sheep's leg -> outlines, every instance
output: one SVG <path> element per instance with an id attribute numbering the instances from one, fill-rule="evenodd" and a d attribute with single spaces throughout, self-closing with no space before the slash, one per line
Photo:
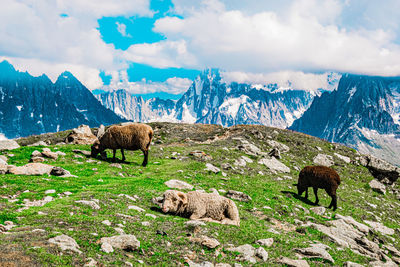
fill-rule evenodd
<path id="1" fill-rule="evenodd" d="M 116 160 L 116 149 L 113 149 L 113 162 L 117 161 Z"/>
<path id="2" fill-rule="evenodd" d="M 126 158 L 125 159 L 124 150 L 125 149 L 121 149 L 122 159 L 123 163 L 124 162 Z"/>
<path id="3" fill-rule="evenodd" d="M 332 199 L 330 204 L 328 208 L 329 208 L 333 207 L 333 211 L 335 211 L 337 208 L 337 199 L 336 195 L 331 195 L 331 197 Z"/>
<path id="4" fill-rule="evenodd" d="M 318 205 L 319 201 L 318 196 L 318 188 L 317 187 L 313 187 L 313 189 L 315 196 L 316 200 L 315 201 L 315 205 Z"/>
<path id="5" fill-rule="evenodd" d="M 144 158 L 144 162 L 143 160 L 142 166 L 145 167 L 147 165 L 148 161 L 148 150 L 143 150 Z"/>
<path id="6" fill-rule="evenodd" d="M 308 199 L 308 186 L 305 190 L 306 194 L 305 195 L 305 199 Z"/>

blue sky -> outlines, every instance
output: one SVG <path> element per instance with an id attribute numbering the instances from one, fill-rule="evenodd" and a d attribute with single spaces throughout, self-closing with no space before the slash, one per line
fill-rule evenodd
<path id="1" fill-rule="evenodd" d="M 90 89 L 113 90 L 123 88 L 135 94 L 153 94 L 161 91 L 171 94 L 181 94 L 185 92 L 199 72 L 208 67 L 221 68 L 225 81 L 233 81 L 265 84 L 270 82 L 285 83 L 289 80 L 299 89 L 313 89 L 326 86 L 326 72 L 346 72 L 371 75 L 400 76 L 400 15 L 400 0 L 371 1 L 367 0 L 245 0 L 84 0 L 35 1 L 27 0 L 2 0 L 0 38 L 0 59 L 7 59 L 19 70 L 28 71 L 34 75 L 45 73 L 53 80 L 65 70 L 69 70 Z"/>

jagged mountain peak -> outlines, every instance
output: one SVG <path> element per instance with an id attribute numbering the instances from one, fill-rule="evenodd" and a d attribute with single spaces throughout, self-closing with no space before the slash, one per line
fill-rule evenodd
<path id="1" fill-rule="evenodd" d="M 10 71 L 14 72 L 16 71 L 14 67 L 9 61 L 5 60 L 4 60 L 0 62 L 0 70 L 1 72 Z"/>

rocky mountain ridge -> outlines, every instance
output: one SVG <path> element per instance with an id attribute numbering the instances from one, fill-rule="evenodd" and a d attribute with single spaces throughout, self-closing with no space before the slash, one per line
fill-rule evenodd
<path id="1" fill-rule="evenodd" d="M 6 61 L 0 62 L 0 133 L 4 134 L 7 138 L 12 138 L 50 132 L 55 132 L 70 129 L 78 126 L 81 124 L 87 124 L 93 127 L 102 124 L 112 124 L 121 122 L 126 120 L 119 117 L 110 110 L 105 108 L 91 93 L 88 89 L 81 84 L 71 73 L 67 72 L 62 73 L 54 84 L 46 75 L 36 77 L 32 77 L 29 73 L 16 71 L 13 66 Z"/>

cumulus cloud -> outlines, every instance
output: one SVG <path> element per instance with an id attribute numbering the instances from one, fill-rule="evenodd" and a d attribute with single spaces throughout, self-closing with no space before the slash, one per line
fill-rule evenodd
<path id="1" fill-rule="evenodd" d="M 48 73 L 52 79 L 64 70 L 68 69 L 81 79 L 84 84 L 92 89 L 99 85 L 99 77 L 94 78 L 96 72 L 98 77 L 99 69 L 117 70 L 128 66 L 120 56 L 120 51 L 116 50 L 113 45 L 104 43 L 97 29 L 98 25 L 97 20 L 103 16 L 126 15 L 138 14 L 144 16 L 151 15 L 148 0 L 126 0 L 106 1 L 90 0 L 86 1 L 74 0 L 41 1 L 27 0 L 16 1 L 10 0 L 3 0 L 0 12 L 0 35 L 0 55 L 9 58 L 11 62 L 17 64 L 18 69 L 35 73 Z"/>
<path id="2" fill-rule="evenodd" d="M 268 11 L 262 11 L 249 15 L 237 10 L 227 10 L 223 4 L 217 0 L 208 1 L 197 9 L 185 9 L 186 18 L 161 18 L 155 24 L 154 30 L 166 36 L 168 42 L 185 40 L 187 53 L 197 56 L 193 67 L 202 68 L 209 66 L 218 67 L 231 71 L 239 71 L 261 73 L 281 71 L 302 71 L 311 72 L 330 71 L 347 72 L 378 75 L 400 75 L 400 47 L 394 41 L 395 36 L 392 31 L 387 31 L 383 29 L 367 30 L 362 28 L 349 30 L 334 23 L 343 9 L 343 2 L 332 0 L 305 0 L 293 1 L 291 6 L 284 15 Z"/>
<path id="3" fill-rule="evenodd" d="M 192 82 L 190 79 L 185 78 L 173 77 L 169 78 L 164 82 L 158 82 L 148 81 L 144 79 L 142 81 L 134 82 L 129 81 L 127 72 L 124 70 L 120 71 L 114 71 L 105 74 L 112 76 L 110 84 L 102 87 L 103 90 L 110 91 L 114 90 L 123 89 L 133 94 L 145 94 L 157 92 L 166 92 L 172 94 L 182 94 L 188 89 Z"/>
<path id="4" fill-rule="evenodd" d="M 131 35 L 129 34 L 127 34 L 126 29 L 126 24 L 122 23 L 116 22 L 118 32 L 124 37 L 131 37 Z"/>
<path id="5" fill-rule="evenodd" d="M 281 87 L 285 88 L 289 88 L 297 90 L 301 90 L 314 91 L 320 89 L 331 90 L 336 89 L 337 83 L 341 75 L 336 73 L 325 73 L 319 74 L 289 71 L 274 72 L 268 73 L 256 73 L 234 72 L 225 72 L 227 71 L 221 73 L 224 80 L 228 83 L 232 82 L 245 83 L 257 84 L 266 85 L 272 83 L 277 83 Z"/>

